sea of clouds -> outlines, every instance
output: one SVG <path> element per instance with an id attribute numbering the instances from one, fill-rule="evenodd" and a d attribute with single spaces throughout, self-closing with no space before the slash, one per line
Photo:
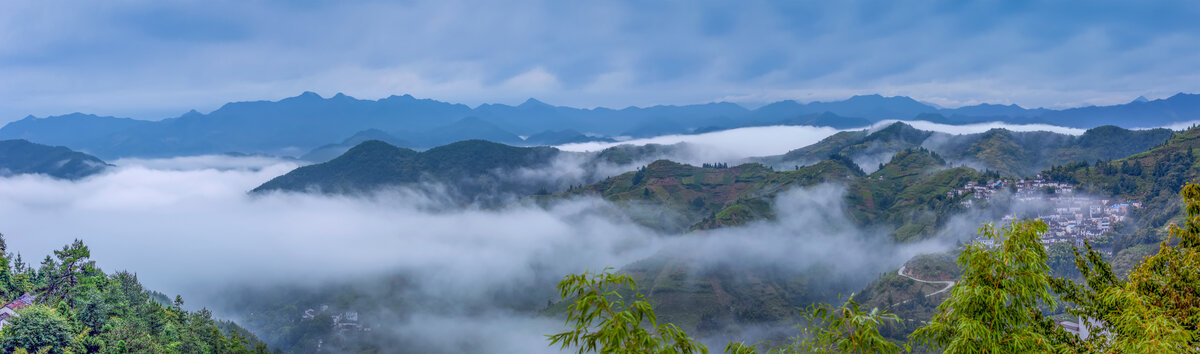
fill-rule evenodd
<path id="1" fill-rule="evenodd" d="M 541 335 L 564 329 L 560 320 L 495 303 L 498 294 L 527 296 L 532 303 L 554 300 L 553 284 L 565 274 L 622 266 L 662 253 L 688 254 L 706 265 L 739 264 L 800 271 L 812 267 L 827 269 L 864 284 L 917 254 L 944 250 L 978 227 L 979 215 L 956 218 L 940 236 L 918 244 L 893 244 L 884 230 L 858 229 L 844 213 L 844 187 L 823 185 L 783 192 L 775 201 L 776 220 L 700 233 L 665 234 L 632 222 L 612 203 L 593 197 L 565 198 L 544 204 L 518 199 L 502 206 L 447 205 L 437 186 L 408 189 L 398 188 L 357 196 L 292 193 L 246 194 L 250 189 L 301 165 L 293 160 L 239 156 L 202 156 L 167 159 L 119 159 L 109 171 L 74 182 L 35 175 L 0 177 L 0 227 L 12 252 L 18 252 L 31 264 L 76 238 L 90 246 L 94 258 L 105 271 L 131 270 L 149 287 L 169 295 L 182 294 L 192 307 L 208 306 L 224 317 L 237 319 L 241 314 L 221 310 L 234 307 L 222 295 L 239 287 L 301 284 L 314 287 L 348 278 L 359 279 L 404 274 L 416 296 L 454 305 L 395 316 L 394 323 L 376 324 L 420 348 L 459 351 L 527 352 L 550 351 Z M 826 128 L 760 127 L 688 136 L 671 136 L 622 143 L 688 143 L 693 160 L 707 162 L 777 154 L 813 143 L 838 131 Z M 575 182 L 604 176 L 580 177 L 579 160 L 562 160 L 547 168 L 510 171 L 515 176 Z M 997 127 L 1034 130 L 1051 128 L 994 124 L 956 126 L 909 122 L 920 129 L 969 134 Z M 575 152 L 604 148 L 605 144 L 575 144 L 561 147 Z M 1055 128 L 1059 133 L 1080 134 L 1076 129 Z M 608 173 L 619 173 L 622 167 L 610 166 Z"/>

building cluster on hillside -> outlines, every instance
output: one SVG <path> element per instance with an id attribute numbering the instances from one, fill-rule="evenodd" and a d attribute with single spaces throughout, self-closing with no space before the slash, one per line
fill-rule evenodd
<path id="1" fill-rule="evenodd" d="M 0 328 L 2 328 L 9 323 L 10 318 L 19 317 L 17 311 L 25 307 L 32 305 L 36 297 L 37 296 L 26 293 L 22 295 L 13 301 L 0 308 Z"/>
<path id="2" fill-rule="evenodd" d="M 330 313 L 329 314 L 333 328 L 340 333 L 348 330 L 363 331 L 372 331 L 369 327 L 362 326 L 359 322 L 358 313 L 354 311 Z M 322 305 L 317 309 L 310 308 L 305 310 L 302 316 L 303 320 L 310 320 L 315 318 L 319 315 L 329 312 L 329 305 Z"/>
<path id="3" fill-rule="evenodd" d="M 1008 193 L 1014 202 L 1031 206 L 1030 210 L 1037 210 L 1037 217 L 1047 224 L 1048 230 L 1041 240 L 1045 246 L 1059 242 L 1071 242 L 1078 246 L 1082 247 L 1084 241 L 1101 235 L 1109 231 L 1115 223 L 1124 219 L 1132 208 L 1140 208 L 1142 203 L 1107 199 L 1098 199 L 1077 194 L 1073 185 L 1066 183 L 1047 181 L 1040 175 L 1033 179 L 1015 180 L 991 180 L 984 183 L 969 182 L 962 188 L 947 193 L 951 197 L 970 195 L 960 203 L 967 207 L 971 207 L 983 201 L 988 201 L 998 193 Z M 1002 222 L 1009 222 L 1019 216 L 1010 214 L 1003 218 Z"/>

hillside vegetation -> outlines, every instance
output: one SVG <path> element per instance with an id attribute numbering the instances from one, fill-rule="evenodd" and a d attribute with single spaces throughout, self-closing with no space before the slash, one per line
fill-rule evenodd
<path id="1" fill-rule="evenodd" d="M 844 161 L 827 161 L 792 171 L 776 171 L 759 164 L 752 163 L 729 167 L 697 167 L 664 160 L 659 160 L 639 169 L 587 186 L 571 190 L 567 194 L 597 194 L 606 199 L 627 205 L 650 205 L 652 208 L 631 208 L 631 216 L 644 223 L 668 230 L 707 229 L 724 226 L 741 225 L 754 220 L 768 219 L 772 217 L 771 202 L 778 193 L 794 187 L 808 186 L 825 182 L 846 182 L 862 175 L 857 167 Z"/>
<path id="2" fill-rule="evenodd" d="M 517 193 L 531 194 L 541 186 L 523 184 L 514 179 L 504 179 L 492 172 L 528 168 L 544 167 L 559 153 L 558 149 L 542 147 L 516 147 L 479 140 L 464 141 L 431 149 L 423 152 L 397 147 L 378 140 L 371 140 L 359 144 L 342 155 L 327 162 L 301 167 L 271 180 L 252 190 L 252 194 L 273 191 L 313 191 L 329 193 L 365 193 L 382 188 L 416 184 L 426 182 L 439 184 L 452 188 L 451 193 L 467 200 L 500 190 L 512 190 Z"/>
<path id="3" fill-rule="evenodd" d="M 33 304 L 16 311 L 16 315 L 7 318 L 9 323 L 0 332 L 0 345 L 7 352 L 18 351 L 60 353 L 134 353 L 167 352 L 208 353 L 267 353 L 267 348 L 248 332 L 235 324 L 214 319 L 207 308 L 192 312 L 183 309 L 183 299 L 177 296 L 172 300 L 160 293 L 145 290 L 133 273 L 123 271 L 108 275 L 96 267 L 87 246 L 78 240 L 45 257 L 39 265 L 25 263 L 20 254 L 6 253 L 3 238 L 0 234 L 0 298 L 10 302 L 23 294 L 33 295 Z"/>
<path id="4" fill-rule="evenodd" d="M 1093 128 L 1078 136 L 1040 131 L 1028 132 L 1016 132 L 998 128 L 983 133 L 956 135 L 919 130 L 900 121 L 877 131 L 864 130 L 840 132 L 815 144 L 791 151 L 783 155 L 764 158 L 763 162 L 776 166 L 802 165 L 825 159 L 834 154 L 840 154 L 873 168 L 875 163 L 882 163 L 885 158 L 900 150 L 919 147 L 926 148 L 939 154 L 951 164 L 973 166 L 982 170 L 996 171 L 1003 176 L 1031 176 L 1051 166 L 1071 162 L 1115 159 L 1141 152 L 1166 140 L 1172 133 L 1166 129 L 1132 130 L 1111 126 Z"/>

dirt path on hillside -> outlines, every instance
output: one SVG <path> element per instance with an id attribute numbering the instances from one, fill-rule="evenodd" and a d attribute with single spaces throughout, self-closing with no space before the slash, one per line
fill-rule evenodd
<path id="1" fill-rule="evenodd" d="M 904 270 L 906 265 L 902 265 L 898 271 L 898 275 L 911 279 L 918 282 L 932 284 L 945 284 L 945 288 L 926 295 L 924 296 L 929 297 L 945 292 L 949 290 L 955 285 L 955 281 L 929 281 L 915 278 L 909 275 L 905 274 Z"/>

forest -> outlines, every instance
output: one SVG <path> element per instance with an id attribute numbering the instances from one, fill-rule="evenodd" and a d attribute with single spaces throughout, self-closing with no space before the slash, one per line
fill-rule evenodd
<path id="1" fill-rule="evenodd" d="M 4 310 L 19 307 L 14 313 L 0 312 L 0 344 L 6 352 L 27 353 L 149 353 L 168 352 L 191 353 L 266 353 L 268 348 L 251 334 L 234 323 L 215 319 L 210 310 L 187 311 L 180 295 L 171 300 L 164 294 L 144 289 L 134 272 L 123 271 L 107 274 L 97 267 L 88 247 L 78 240 L 47 256 L 38 264 L 27 264 L 21 254 L 8 253 L 5 241 L 0 234 L 0 297 L 12 302 Z M 16 300 L 21 297 L 33 300 L 25 303 Z"/>

